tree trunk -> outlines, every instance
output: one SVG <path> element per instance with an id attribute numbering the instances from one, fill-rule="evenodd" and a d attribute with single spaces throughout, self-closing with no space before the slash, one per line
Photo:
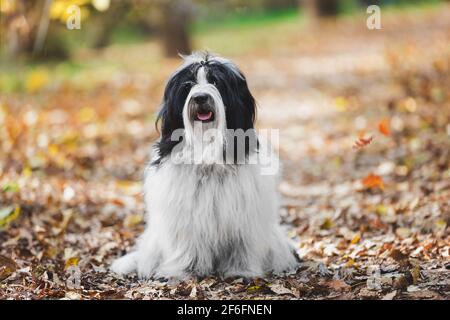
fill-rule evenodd
<path id="1" fill-rule="evenodd" d="M 16 0 L 17 7 L 15 11 L 5 15 L 4 19 L 0 21 L 0 26 L 6 35 L 6 47 L 8 55 L 13 58 L 22 57 L 37 59 L 42 59 L 63 58 L 67 56 L 65 48 L 60 42 L 61 38 L 55 39 L 54 31 L 58 26 L 50 22 L 49 11 L 52 0 L 37 0 L 33 1 L 25 0 Z"/>
<path id="2" fill-rule="evenodd" d="M 332 17 L 336 16 L 339 12 L 339 0 L 300 0 L 300 4 L 305 10 L 309 16 L 314 17 Z"/>
<path id="3" fill-rule="evenodd" d="M 189 32 L 189 28 L 192 10 L 192 3 L 188 0 L 172 0 L 162 4 L 162 28 L 161 33 L 164 49 L 167 56 L 171 57 L 176 56 L 179 54 L 189 54 L 191 51 Z"/>
<path id="4" fill-rule="evenodd" d="M 44 2 L 42 0 L 38 0 L 34 2 L 27 2 L 24 0 L 15 2 L 17 6 L 16 11 L 8 15 L 2 16 L 1 26 L 6 32 L 7 38 L 6 42 L 8 54 L 12 57 L 16 57 L 22 54 L 31 55 L 33 48 L 36 35 L 36 31 L 39 24 L 39 20 Z"/>
<path id="5" fill-rule="evenodd" d="M 45 0 L 45 2 L 42 11 L 41 16 L 36 35 L 33 47 L 33 54 L 39 54 L 41 53 L 46 39 L 49 26 L 50 22 L 50 7 L 52 3 L 52 0 Z"/>
<path id="6" fill-rule="evenodd" d="M 93 35 L 93 40 L 92 47 L 98 49 L 103 48 L 109 45 L 111 41 L 111 37 L 113 33 L 114 28 L 119 24 L 129 10 L 129 3 L 126 1 L 112 1 L 110 7 L 106 13 L 100 13 L 92 19 Z"/>
<path id="7" fill-rule="evenodd" d="M 367 7 L 371 5 L 380 5 L 381 1 L 379 0 L 359 0 L 360 4 L 364 7 Z"/>

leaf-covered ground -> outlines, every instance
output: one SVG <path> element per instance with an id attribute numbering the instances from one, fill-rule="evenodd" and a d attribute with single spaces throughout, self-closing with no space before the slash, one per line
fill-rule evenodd
<path id="1" fill-rule="evenodd" d="M 46 70 L 35 69 L 24 76 L 23 92 L 2 94 L 0 115 L 0 299 L 78 298 L 89 299 L 261 299 L 448 299 L 450 290 L 450 166 L 450 6 L 429 12 L 385 17 L 381 31 L 367 31 L 364 20 L 347 20 L 321 25 L 319 30 L 302 30 L 280 34 L 280 44 L 233 57 L 246 73 L 260 107 L 258 117 L 259 128 L 280 128 L 280 156 L 283 163 L 283 178 L 280 188 L 283 198 L 281 216 L 303 262 L 296 274 L 255 280 L 205 278 L 179 283 L 139 280 L 135 277 L 119 278 L 106 270 L 112 260 L 128 251 L 144 228 L 141 177 L 151 143 L 157 138 L 152 113 L 158 104 L 165 79 L 178 61 L 159 60 L 158 72 L 140 73 L 124 70 L 91 86 L 84 85 L 86 77 L 68 82 L 51 77 Z M 99 59 L 111 59 L 107 50 Z M 146 54 L 135 49 L 144 59 Z M 84 60 L 91 53 L 82 53 Z"/>

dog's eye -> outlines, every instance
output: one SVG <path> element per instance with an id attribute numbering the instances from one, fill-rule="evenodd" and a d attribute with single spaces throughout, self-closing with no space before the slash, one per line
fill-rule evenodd
<path id="1" fill-rule="evenodd" d="M 209 82 L 215 86 L 216 86 L 217 82 L 217 78 L 213 76 L 211 76 L 209 80 Z"/>
<path id="2" fill-rule="evenodd" d="M 192 81 L 187 81 L 183 83 L 183 86 L 186 87 L 191 87 L 196 84 Z"/>

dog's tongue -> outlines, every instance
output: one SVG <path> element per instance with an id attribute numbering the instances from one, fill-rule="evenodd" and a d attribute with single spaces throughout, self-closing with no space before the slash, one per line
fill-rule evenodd
<path id="1" fill-rule="evenodd" d="M 197 113 L 197 116 L 199 120 L 204 121 L 209 120 L 211 118 L 212 114 L 211 110 L 210 112 L 206 113 Z"/>

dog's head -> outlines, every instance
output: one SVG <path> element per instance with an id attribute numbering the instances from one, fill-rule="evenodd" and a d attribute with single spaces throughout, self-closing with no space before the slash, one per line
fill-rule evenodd
<path id="1" fill-rule="evenodd" d="M 166 86 L 162 106 L 159 113 L 157 122 L 161 122 L 161 139 L 158 146 L 160 159 L 168 155 L 179 141 L 173 141 L 172 135 L 175 130 L 182 129 L 186 131 L 186 135 L 192 133 L 194 125 L 199 125 L 206 129 L 214 128 L 223 131 L 227 129 L 236 130 L 240 129 L 246 131 L 254 127 L 256 108 L 254 99 L 247 85 L 246 78 L 234 63 L 226 59 L 206 53 L 195 53 L 189 56 L 185 56 L 183 65 L 171 76 Z"/>

